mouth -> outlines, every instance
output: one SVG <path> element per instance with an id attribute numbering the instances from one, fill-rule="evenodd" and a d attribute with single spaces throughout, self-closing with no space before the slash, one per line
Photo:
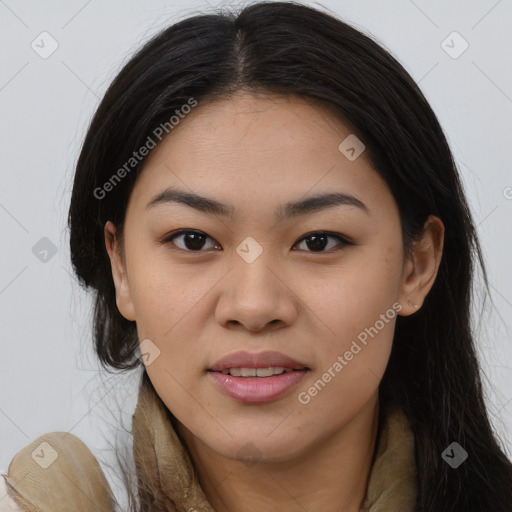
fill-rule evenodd
<path id="1" fill-rule="evenodd" d="M 238 352 L 227 356 L 218 361 L 207 372 L 219 389 L 235 400 L 245 403 L 261 403 L 275 400 L 287 394 L 311 371 L 309 367 L 281 353 L 268 351 L 259 353 Z"/>
<path id="2" fill-rule="evenodd" d="M 295 370 L 295 369 L 280 367 L 252 368 L 243 367 L 241 368 L 231 368 L 223 370 L 222 373 L 226 375 L 230 375 L 234 377 L 253 378 L 251 377 L 266 378 L 271 377 L 275 375 L 280 375 L 284 373 L 289 373 L 295 371 L 300 371 L 300 369 Z"/>

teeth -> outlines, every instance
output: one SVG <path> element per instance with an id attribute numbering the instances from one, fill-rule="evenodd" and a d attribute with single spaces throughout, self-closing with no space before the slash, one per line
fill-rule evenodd
<path id="1" fill-rule="evenodd" d="M 256 369 L 256 375 L 259 377 L 268 377 L 273 375 L 276 374 L 276 375 L 282 373 L 283 368 L 277 368 L 270 367 L 266 368 L 260 368 Z M 278 370 L 282 370 L 280 372 L 276 371 Z"/>
<path id="2" fill-rule="evenodd" d="M 256 376 L 257 372 L 258 371 L 254 368 L 241 368 L 240 370 L 242 378 L 243 377 L 252 377 Z"/>
<path id="3" fill-rule="evenodd" d="M 288 373 L 294 370 L 290 368 L 276 367 L 268 367 L 266 368 L 231 368 L 228 370 L 223 370 L 222 373 L 233 376 L 240 377 L 269 377 L 275 375 L 279 375 L 283 373 Z"/>

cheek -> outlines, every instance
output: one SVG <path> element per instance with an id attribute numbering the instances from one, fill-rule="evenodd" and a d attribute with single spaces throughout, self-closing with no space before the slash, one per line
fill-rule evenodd
<path id="1" fill-rule="evenodd" d="M 196 403 L 191 397 L 191 392 L 195 398 L 198 393 L 197 384 L 204 373 L 203 352 L 196 340 L 204 340 L 205 306 L 209 292 L 222 275 L 206 275 L 193 265 L 181 265 L 171 264 L 164 251 L 150 259 L 144 259 L 144 251 L 139 251 L 132 259 L 132 267 L 128 269 L 130 277 L 130 287 L 135 313 L 139 341 L 150 340 L 149 345 L 157 355 L 151 364 L 146 366 L 146 370 L 158 393 L 169 408 L 173 410 L 185 410 L 200 414 L 193 410 Z"/>
<path id="2" fill-rule="evenodd" d="M 366 314 L 358 321 L 358 325 L 347 316 L 347 324 L 352 321 L 349 329 L 343 323 L 343 318 L 338 319 L 338 337 L 326 337 L 317 341 L 316 350 L 320 361 L 313 374 L 310 383 L 314 388 L 303 389 L 311 398 L 322 395 L 318 405 L 322 407 L 321 402 L 330 404 L 339 403 L 356 407 L 363 404 L 378 387 L 387 365 L 391 351 L 397 312 L 391 306 L 382 311 L 382 315 L 370 316 Z M 308 397 L 301 401 L 298 396 L 299 403 L 308 402 Z"/>
<path id="3" fill-rule="evenodd" d="M 184 326 L 190 324 L 187 320 L 197 312 L 201 306 L 201 301 L 210 288 L 215 284 L 215 276 L 203 275 L 191 265 L 187 266 L 182 266 L 170 263 L 170 259 L 163 254 L 148 261 L 138 258 L 137 263 L 133 265 L 130 280 L 130 289 L 137 321 L 137 326 L 144 337 L 155 337 L 163 340 L 170 339 L 183 331 Z M 184 335 L 189 336 L 193 333 L 187 331 Z"/>
<path id="4" fill-rule="evenodd" d="M 157 391 L 169 408 L 180 408 L 180 403 L 186 401 L 185 389 L 190 389 L 200 374 L 200 355 L 193 340 L 201 338 L 201 322 L 196 318 L 200 310 L 201 298 L 206 292 L 194 284 L 194 279 L 187 278 L 184 273 L 161 265 L 154 260 L 151 265 L 145 265 L 136 269 L 132 274 L 131 289 L 136 319 L 138 337 L 141 343 L 145 343 L 156 355 L 145 368 Z"/>
<path id="5" fill-rule="evenodd" d="M 392 345 L 397 314 L 401 308 L 397 301 L 401 273 L 400 255 L 398 251 L 394 254 L 384 248 L 384 257 L 363 254 L 342 269 L 338 269 L 336 275 L 320 281 L 320 286 L 308 288 L 316 290 L 314 294 L 309 293 L 308 305 L 314 313 L 315 321 L 323 335 L 315 337 L 315 352 L 320 362 L 315 377 L 318 383 L 313 389 L 300 389 L 308 394 L 303 401 L 311 400 L 313 407 L 323 408 L 324 404 L 341 403 L 354 407 L 366 400 L 378 387 L 388 361 Z"/>
<path id="6" fill-rule="evenodd" d="M 393 336 L 393 326 L 391 321 L 396 317 L 397 300 L 399 296 L 401 273 L 401 263 L 399 251 L 391 252 L 392 248 L 382 250 L 385 256 L 379 257 L 375 251 L 361 251 L 346 261 L 342 267 L 317 274 L 313 278 L 307 277 L 300 281 L 300 287 L 294 288 L 313 313 L 319 330 L 325 333 L 325 337 L 330 339 L 330 345 L 335 345 L 337 350 L 341 350 L 360 335 L 363 339 L 365 332 L 377 324 L 378 336 L 389 343 Z"/>
<path id="7" fill-rule="evenodd" d="M 369 314 L 368 310 L 356 312 L 359 316 L 357 322 L 351 318 L 349 309 L 338 319 L 337 330 L 340 334 L 333 342 L 326 338 L 317 341 L 316 350 L 322 361 L 312 374 L 310 379 L 295 393 L 296 408 L 302 409 L 305 420 L 303 435 L 317 436 L 316 418 L 323 418 L 326 430 L 332 433 L 348 422 L 376 395 L 390 357 L 397 311 L 391 307 L 383 310 L 383 321 L 380 317 L 380 309 L 376 309 L 379 315 Z M 345 328 L 351 322 L 350 329 Z M 346 318 L 346 325 L 342 322 Z"/>

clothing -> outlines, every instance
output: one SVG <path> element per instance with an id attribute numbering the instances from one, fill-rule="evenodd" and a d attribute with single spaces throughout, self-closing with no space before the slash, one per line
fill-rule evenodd
<path id="1" fill-rule="evenodd" d="M 91 511 L 111 512 L 115 510 L 115 500 L 104 475 L 95 457 L 81 440 L 72 434 L 63 432 L 53 432 L 41 436 L 20 451 L 12 460 L 6 480 L 12 497 L 18 501 L 9 500 L 10 506 L 19 506 L 13 510 L 24 512 L 42 511 L 46 512 Z M 185 446 L 181 443 L 172 424 L 172 417 L 146 376 L 142 383 L 133 420 L 133 451 L 140 496 L 144 497 L 144 503 L 153 501 L 145 510 L 177 512 L 214 512 L 197 480 L 192 463 Z M 407 419 L 401 410 L 395 406 L 386 408 L 378 437 L 376 450 L 363 507 L 363 512 L 413 512 L 416 495 L 416 469 L 414 453 L 414 438 Z M 58 456 L 46 470 L 36 460 L 51 461 L 55 456 L 52 447 Z M 6 506 L 7 498 L 0 502 L 0 507 Z"/>

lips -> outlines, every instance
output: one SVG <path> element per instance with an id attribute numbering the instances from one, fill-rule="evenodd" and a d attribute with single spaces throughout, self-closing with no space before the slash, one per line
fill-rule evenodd
<path id="1" fill-rule="evenodd" d="M 273 351 L 268 351 L 257 353 L 252 353 L 244 351 L 240 351 L 228 355 L 217 361 L 210 369 L 210 371 L 218 372 L 222 372 L 231 368 L 259 368 L 280 367 L 293 370 L 303 370 L 308 369 L 307 366 L 279 352 Z"/>
<path id="2" fill-rule="evenodd" d="M 311 369 L 300 362 L 278 352 L 267 351 L 258 353 L 238 352 L 226 356 L 218 361 L 209 369 L 208 374 L 216 385 L 228 396 L 240 402 L 247 403 L 260 403 L 273 401 L 292 391 Z"/>

